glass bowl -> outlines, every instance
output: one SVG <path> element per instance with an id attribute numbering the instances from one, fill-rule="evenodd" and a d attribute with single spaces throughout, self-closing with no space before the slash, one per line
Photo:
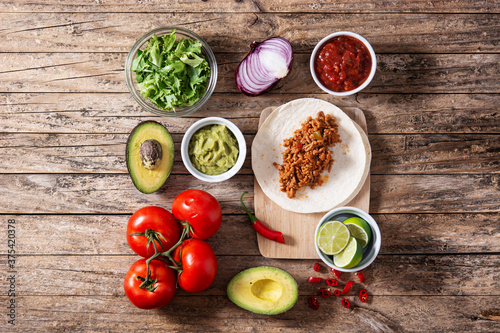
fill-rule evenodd
<path id="1" fill-rule="evenodd" d="M 245 161 L 247 152 L 245 139 L 240 129 L 232 122 L 226 119 L 218 117 L 208 117 L 197 121 L 188 129 L 183 137 L 181 145 L 181 154 L 182 160 L 187 170 L 196 178 L 206 182 L 218 182 L 226 180 L 234 176 L 242 167 Z M 235 165 L 225 172 L 219 175 L 207 175 L 201 172 L 194 167 L 189 156 L 188 149 L 189 151 L 189 144 L 193 135 L 199 130 L 206 126 L 213 125 L 217 125 L 225 125 L 230 132 L 232 132 L 238 143 L 239 154 Z"/>
<path id="2" fill-rule="evenodd" d="M 339 31 L 331 34 L 323 38 L 315 47 L 311 55 L 310 62 L 310 71 L 314 81 L 322 90 L 331 95 L 336 96 L 345 96 L 354 94 L 359 92 L 368 86 L 372 80 L 374 76 L 376 71 L 377 65 L 376 55 L 371 45 L 365 38 L 358 34 L 352 32 L 346 31 Z M 358 87 L 349 91 L 341 92 L 332 91 L 325 86 L 318 77 L 316 73 L 315 67 L 315 63 L 317 55 L 325 44 L 329 42 L 333 38 L 338 36 L 347 36 L 355 38 L 362 42 L 366 47 L 369 51 L 372 62 L 370 73 L 367 79 Z"/>
<path id="3" fill-rule="evenodd" d="M 205 40 L 193 32 L 184 28 L 178 27 L 163 27 L 150 31 L 137 40 L 128 54 L 125 66 L 125 73 L 127 86 L 132 96 L 141 107 L 150 112 L 159 116 L 174 117 L 182 116 L 190 114 L 201 108 L 210 97 L 215 89 L 217 78 L 217 65 L 215 57 L 211 49 Z M 137 54 L 137 51 L 144 48 L 154 33 L 157 37 L 170 34 L 175 29 L 176 31 L 176 39 L 187 38 L 199 41 L 202 45 L 202 50 L 209 65 L 211 70 L 209 81 L 205 93 L 197 102 L 190 106 L 175 108 L 175 112 L 161 109 L 154 105 L 146 98 L 142 96 L 136 81 L 136 75 L 131 69 L 133 61 Z"/>
<path id="4" fill-rule="evenodd" d="M 370 265 L 374 261 L 378 254 L 381 247 L 381 234 L 377 223 L 371 215 L 360 209 L 355 207 L 339 207 L 325 214 L 318 224 L 314 236 L 314 241 L 316 250 L 322 261 L 331 268 L 344 272 L 356 272 L 362 270 Z M 370 227 L 372 233 L 372 237 L 366 248 L 363 251 L 363 258 L 359 264 L 352 268 L 341 268 L 336 266 L 333 262 L 332 256 L 324 254 L 319 248 L 316 241 L 317 239 L 320 227 L 326 222 L 335 220 L 342 222 L 350 217 L 358 217 L 366 221 Z"/>

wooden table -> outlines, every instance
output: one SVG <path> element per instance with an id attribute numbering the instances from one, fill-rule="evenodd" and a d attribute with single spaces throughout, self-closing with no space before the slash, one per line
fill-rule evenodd
<path id="1" fill-rule="evenodd" d="M 0 0 L 0 24 L 0 206 L 2 233 L 0 284 L 0 332 L 14 332 L 163 331 L 285 331 L 289 332 L 368 331 L 500 331 L 500 175 L 499 52 L 500 26 L 499 1 L 335 1 L 211 1 L 59 0 L 50 1 Z M 206 116 L 220 116 L 232 120 L 245 134 L 249 148 L 255 134 L 261 109 L 303 97 L 319 97 L 342 107 L 359 107 L 366 115 L 372 151 L 370 212 L 378 222 L 383 236 L 382 251 L 372 266 L 364 271 L 370 299 L 365 305 L 350 295 L 351 309 L 344 309 L 337 298 L 322 300 L 319 311 L 310 310 L 306 299 L 319 288 L 306 282 L 315 260 L 288 260 L 266 259 L 258 252 L 256 236 L 237 201 L 242 191 L 253 191 L 253 177 L 249 156 L 242 170 L 231 180 L 217 184 L 204 183 L 189 175 L 178 154 L 182 135 L 193 122 Z M 209 240 L 219 260 L 219 272 L 212 287 L 196 295 L 179 290 L 174 300 L 161 310 L 145 311 L 135 308 L 123 294 L 123 277 L 137 257 L 129 248 L 124 234 L 128 219 L 135 210 L 147 205 L 159 205 L 169 209 L 174 196 L 188 188 L 206 189 L 217 197 L 223 208 L 223 224 L 217 235 Z M 141 110 L 128 93 L 124 76 L 125 57 L 135 40 L 150 29 L 171 25 L 186 27 L 205 37 L 217 56 L 219 76 L 215 93 L 203 109 L 187 118 L 160 118 Z M 369 39 L 378 56 L 378 70 L 370 86 L 360 94 L 336 99 L 322 92 L 311 79 L 307 62 L 314 46 L 322 37 L 339 30 L 352 30 Z M 163 122 L 173 134 L 177 152 L 172 175 L 158 193 L 146 195 L 136 191 L 127 173 L 124 154 L 126 138 L 135 124 L 148 118 Z M 277 266 L 291 273 L 298 283 L 300 295 L 294 308 L 277 316 L 256 315 L 235 306 L 226 296 L 227 282 L 240 270 L 261 265 Z M 254 99 L 241 95 L 234 85 L 233 74 L 251 42 L 276 35 L 290 39 L 296 55 L 293 70 L 280 89 Z M 356 276 L 343 274 L 341 284 Z M 9 248 L 8 237 L 15 238 L 15 245 Z M 246 197 L 253 210 L 252 195 Z M 9 250 L 15 250 L 15 257 L 8 257 Z M 319 276 L 331 277 L 325 269 Z"/>

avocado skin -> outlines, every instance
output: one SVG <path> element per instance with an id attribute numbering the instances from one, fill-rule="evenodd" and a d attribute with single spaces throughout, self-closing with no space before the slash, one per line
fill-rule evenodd
<path id="1" fill-rule="evenodd" d="M 141 192 L 147 194 L 155 192 L 164 184 L 170 174 L 172 168 L 174 157 L 174 146 L 173 141 L 169 132 L 161 123 L 153 120 L 149 120 L 138 123 L 131 132 L 127 140 L 125 151 L 128 172 L 135 187 Z M 162 135 L 161 140 L 168 147 L 169 154 L 163 153 L 163 158 L 168 158 L 166 168 L 155 170 L 148 170 L 144 168 L 144 172 L 164 172 L 165 174 L 159 178 L 161 180 L 156 184 L 150 185 L 141 183 L 140 179 L 135 176 L 135 171 L 132 166 L 132 160 L 131 151 L 134 147 L 134 142 L 133 140 L 138 131 L 143 130 L 149 126 L 158 126 L 161 130 Z M 135 155 L 137 156 L 142 163 L 140 156 L 140 144 L 138 144 L 139 149 Z M 158 138 L 151 137 L 150 139 L 155 139 L 159 142 Z"/>
<path id="2" fill-rule="evenodd" d="M 239 307 L 254 313 L 269 315 L 274 315 L 282 313 L 293 307 L 298 298 L 298 287 L 296 282 L 290 274 L 278 268 L 269 266 L 260 266 L 247 269 L 235 275 L 228 284 L 227 291 L 228 298 Z M 265 305 L 266 301 L 261 301 L 262 303 L 260 308 L 258 303 L 251 304 L 247 304 L 247 300 L 239 295 L 241 292 L 245 292 L 245 290 L 237 290 L 238 285 L 243 278 L 253 275 L 256 277 L 250 280 L 251 284 L 246 286 L 251 290 L 251 285 L 259 280 L 259 276 L 263 279 L 269 279 L 269 275 L 273 275 L 278 278 L 276 282 L 280 283 L 288 294 L 287 294 L 280 298 L 276 304 L 269 308 L 269 304 Z M 280 300 L 286 301 L 280 305 Z"/>

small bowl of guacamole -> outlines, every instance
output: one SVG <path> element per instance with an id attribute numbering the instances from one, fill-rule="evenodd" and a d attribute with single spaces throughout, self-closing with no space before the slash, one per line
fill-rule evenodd
<path id="1" fill-rule="evenodd" d="M 183 138 L 181 146 L 181 153 L 183 162 L 185 166 L 192 175 L 201 180 L 209 182 L 217 182 L 229 179 L 233 176 L 241 169 L 246 157 L 246 143 L 243 135 L 236 125 L 226 119 L 218 117 L 209 117 L 200 120 L 193 124 L 187 131 Z"/>

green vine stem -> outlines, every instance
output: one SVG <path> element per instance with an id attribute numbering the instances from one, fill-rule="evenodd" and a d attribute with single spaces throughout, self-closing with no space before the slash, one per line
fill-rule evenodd
<path id="1" fill-rule="evenodd" d="M 138 287 L 148 289 L 150 292 L 155 290 L 150 290 L 150 286 L 155 284 L 157 280 L 151 280 L 149 266 L 150 262 L 156 258 L 162 256 L 167 257 L 175 266 L 168 266 L 177 271 L 180 272 L 182 271 L 182 266 L 180 262 L 179 263 L 174 260 L 171 254 L 177 247 L 181 245 L 184 240 L 189 237 L 190 232 L 192 231 L 192 227 L 190 225 L 187 221 L 180 222 L 184 227 L 182 231 L 181 235 L 177 243 L 172 246 L 171 248 L 164 252 L 158 252 L 155 245 L 155 254 L 146 260 L 147 268 L 147 275 L 145 279 L 141 277 L 142 284 Z M 156 233 L 161 235 L 162 234 L 152 230 Z"/>
<path id="2" fill-rule="evenodd" d="M 158 242 L 163 250 L 164 250 L 163 244 L 161 240 L 167 241 L 163 235 L 161 234 L 163 233 L 158 232 L 153 229 L 146 229 L 143 233 L 137 232 L 128 234 L 131 235 L 136 235 L 143 236 L 147 238 L 147 242 L 146 247 L 148 255 L 149 253 L 149 245 L 152 243 L 156 254 L 158 251 L 157 247 L 156 242 Z"/>
<path id="3" fill-rule="evenodd" d="M 148 271 L 146 279 L 140 276 L 137 276 L 136 279 L 143 282 L 139 285 L 139 288 L 143 289 L 147 289 L 148 291 L 153 292 L 156 288 L 156 286 L 155 286 L 158 280 L 158 276 L 155 280 L 152 280 L 150 275 Z"/>

